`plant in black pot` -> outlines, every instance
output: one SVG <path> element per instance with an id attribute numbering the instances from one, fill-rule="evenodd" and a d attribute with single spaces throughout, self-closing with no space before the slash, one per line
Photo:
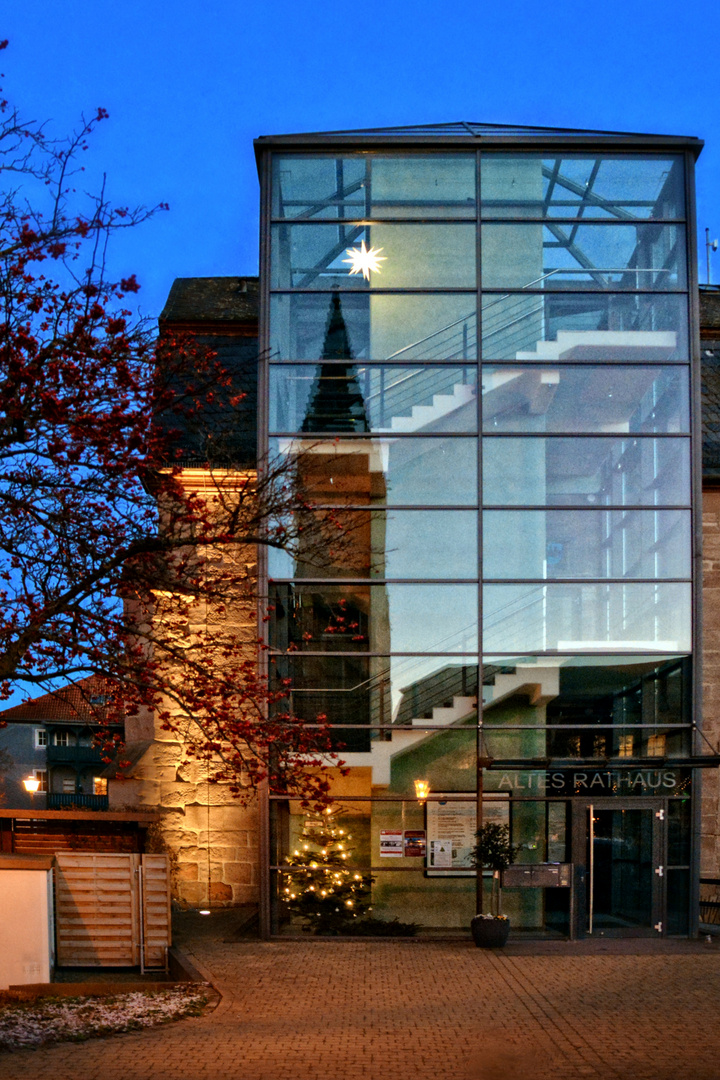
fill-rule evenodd
<path id="1" fill-rule="evenodd" d="M 476 946 L 485 948 L 500 947 L 506 944 L 510 927 L 509 919 L 501 913 L 501 898 L 500 875 L 514 860 L 519 849 L 511 844 L 508 826 L 488 822 L 480 827 L 476 834 L 476 842 L 471 855 L 473 865 L 479 869 L 489 869 L 493 871 L 490 914 L 478 914 L 471 920 L 471 932 Z"/>

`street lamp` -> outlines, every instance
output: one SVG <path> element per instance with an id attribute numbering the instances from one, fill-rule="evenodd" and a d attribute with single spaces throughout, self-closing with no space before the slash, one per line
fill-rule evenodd
<path id="1" fill-rule="evenodd" d="M 26 790 L 31 796 L 31 800 L 34 800 L 34 795 L 38 790 L 40 786 L 40 779 L 34 776 L 30 776 L 23 780 L 23 784 Z"/>
<path id="2" fill-rule="evenodd" d="M 430 786 L 428 780 L 418 780 L 420 779 L 414 781 L 415 792 L 417 800 L 422 807 L 426 801 L 430 792 Z"/>

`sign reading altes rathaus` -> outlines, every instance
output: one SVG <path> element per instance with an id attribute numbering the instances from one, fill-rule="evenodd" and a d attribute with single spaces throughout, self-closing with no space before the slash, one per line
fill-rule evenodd
<path id="1" fill-rule="evenodd" d="M 690 789 L 690 775 L 687 770 L 669 769 L 631 769 L 567 769 L 548 771 L 508 771 L 501 774 L 496 786 L 488 783 L 486 790 L 493 788 L 499 792 L 511 792 L 517 796 L 537 794 L 564 796 L 573 795 L 612 796 L 643 795 L 660 795 L 668 797 L 687 796 Z"/>

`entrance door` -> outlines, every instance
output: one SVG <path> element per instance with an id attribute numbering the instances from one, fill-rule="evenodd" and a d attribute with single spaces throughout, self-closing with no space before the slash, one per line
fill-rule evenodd
<path id="1" fill-rule="evenodd" d="M 662 931 L 662 900 L 663 868 L 661 864 L 663 811 L 660 804 L 637 800 L 605 800 L 585 807 L 585 839 L 586 932 L 595 936 L 655 936 Z"/>

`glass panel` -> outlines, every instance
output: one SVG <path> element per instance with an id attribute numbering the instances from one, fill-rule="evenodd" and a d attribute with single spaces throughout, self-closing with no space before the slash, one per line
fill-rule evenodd
<path id="1" fill-rule="evenodd" d="M 283 651 L 290 647 L 309 651 L 432 652 L 471 652 L 477 650 L 477 587 L 470 585 L 393 584 L 387 585 L 270 585 L 271 606 L 270 641 L 272 647 Z"/>
<path id="2" fill-rule="evenodd" d="M 372 180 L 370 216 L 411 218 L 430 217 L 475 217 L 476 158 L 474 153 L 466 154 L 393 157 L 372 156 L 370 163 Z"/>
<path id="3" fill-rule="evenodd" d="M 295 559 L 287 552 L 269 549 L 269 575 L 273 578 L 301 578 L 360 577 L 410 579 L 478 579 L 477 513 L 473 511 L 441 510 L 358 511 L 342 510 L 326 512 L 318 511 L 320 544 L 324 558 L 321 567 L 315 558 L 304 564 L 302 557 Z"/>
<path id="4" fill-rule="evenodd" d="M 271 297 L 270 360 L 364 359 L 409 361 L 474 359 L 477 354 L 475 298 L 472 294 L 389 295 L 332 292 L 328 294 L 311 294 L 275 295 Z"/>
<path id="5" fill-rule="evenodd" d="M 667 916 L 668 920 L 667 933 L 671 935 L 681 935 L 686 936 L 689 932 L 689 900 L 690 870 L 672 869 L 667 871 Z"/>
<path id="6" fill-rule="evenodd" d="M 312 502 L 334 505 L 476 505 L 478 497 L 477 460 L 477 439 L 460 437 L 444 438 L 371 439 L 303 443 L 298 440 L 273 440 L 270 447 L 273 460 L 292 454 L 296 458 L 295 475 L 299 496 Z"/>
<path id="7" fill-rule="evenodd" d="M 272 226 L 272 246 L 271 287 L 276 288 L 353 289 L 386 288 L 459 287 L 474 288 L 476 280 L 476 232 L 474 224 L 387 224 L 368 226 L 353 224 L 323 225 L 299 224 Z M 374 257 L 363 261 L 363 245 Z"/>
<path id="8" fill-rule="evenodd" d="M 621 433 L 689 432 L 689 401 L 688 370 L 683 367 L 604 366 L 539 368 L 482 367 L 482 400 L 483 426 L 486 431 L 611 432 Z"/>
<path id="9" fill-rule="evenodd" d="M 453 367 L 367 366 L 336 364 L 314 365 L 270 366 L 270 431 L 341 432 L 440 430 L 458 432 L 473 432 L 477 430 L 476 384 L 478 370 L 474 367 Z"/>
<path id="10" fill-rule="evenodd" d="M 685 217 L 684 204 L 683 160 L 680 155 L 664 157 L 635 155 L 604 157 L 558 155 L 554 157 L 528 154 L 518 155 L 483 153 L 481 164 L 482 214 L 486 217 L 594 217 L 624 220 L 655 218 L 681 218 Z"/>
<path id="11" fill-rule="evenodd" d="M 575 510 L 546 511 L 486 511 L 483 516 L 483 577 L 488 578 L 521 579 L 542 578 L 690 578 L 691 524 L 689 511 L 615 511 Z"/>
<path id="12" fill-rule="evenodd" d="M 610 810 L 594 808 L 593 815 L 594 849 L 593 930 L 621 930 L 627 928 L 649 928 L 652 922 L 653 844 L 653 811 L 649 809 L 632 809 Z"/>
<path id="13" fill-rule="evenodd" d="M 644 224 L 603 225 L 564 224 L 554 222 L 549 224 L 507 224 L 487 225 L 482 227 L 482 288 L 524 288 L 604 290 L 610 288 L 621 290 L 682 289 L 686 287 L 684 227 L 674 225 Z"/>
<path id="14" fill-rule="evenodd" d="M 551 650 L 574 652 L 582 650 L 688 652 L 691 647 L 690 615 L 691 595 L 690 585 L 682 583 L 632 584 L 602 584 L 488 585 L 483 589 L 484 607 L 483 635 L 486 649 L 497 652 L 529 652 Z"/>
<path id="15" fill-rule="evenodd" d="M 506 295 L 485 294 L 483 300 L 482 355 L 489 359 L 550 362 L 593 361 L 635 362 L 688 360 L 687 303 L 685 296 L 660 295 L 528 293 Z"/>
<path id="16" fill-rule="evenodd" d="M 274 155 L 272 168 L 273 216 L 288 218 L 331 218 L 364 217 L 366 213 L 366 157 L 333 158 L 320 156 Z"/>
<path id="17" fill-rule="evenodd" d="M 690 473 L 689 440 L 669 438 L 527 438 L 498 437 L 483 439 L 483 498 L 487 505 L 538 505 L 572 506 L 605 505 L 688 506 L 690 502 Z"/>
<path id="18" fill-rule="evenodd" d="M 273 216 L 289 218 L 414 217 L 475 217 L 476 162 L 475 153 L 468 154 L 401 157 L 356 157 L 334 158 L 318 156 L 276 155 L 273 162 Z"/>
<path id="19" fill-rule="evenodd" d="M 669 803 L 668 808 L 668 846 L 667 863 L 669 867 L 688 866 L 691 860 L 692 810 L 690 798 Z"/>
<path id="20" fill-rule="evenodd" d="M 288 708 L 293 715 L 309 723 L 317 722 L 318 714 L 324 714 L 330 724 L 362 725 L 371 731 L 373 740 L 392 741 L 391 734 L 377 729 L 385 725 L 408 727 L 423 733 L 418 745 L 426 738 L 425 728 L 447 724 L 449 709 L 454 711 L 454 722 L 477 721 L 478 670 L 476 665 L 442 657 L 335 655 L 334 654 L 272 657 L 271 676 L 279 681 L 288 680 L 288 698 L 281 708 Z M 398 745 L 378 750 L 379 759 L 398 754 Z M 406 739 L 401 745 L 407 749 L 409 744 Z M 392 790 L 402 790 L 396 784 Z"/>

